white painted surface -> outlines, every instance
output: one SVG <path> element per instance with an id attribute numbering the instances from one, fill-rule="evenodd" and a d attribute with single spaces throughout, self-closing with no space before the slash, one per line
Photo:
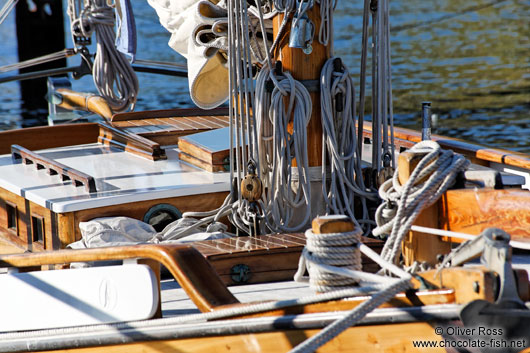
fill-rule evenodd
<path id="1" fill-rule="evenodd" d="M 308 283 L 300 283 L 292 281 L 277 282 L 231 286 L 228 288 L 237 299 L 243 303 L 258 302 L 272 300 L 283 300 L 294 299 L 307 296 L 314 295 L 314 291 L 310 289 Z M 161 296 L 163 316 L 173 316 L 200 312 L 195 305 L 175 280 L 163 280 L 161 283 Z"/>
<path id="2" fill-rule="evenodd" d="M 35 151 L 41 155 L 78 170 L 95 178 L 98 192 L 90 194 L 82 187 L 74 187 L 70 181 L 63 183 L 59 175 L 51 176 L 44 170 L 37 170 L 34 165 L 13 164 L 11 155 L 0 155 L 0 187 L 12 192 L 55 212 L 61 213 L 112 205 L 163 198 L 224 191 L 229 191 L 229 173 L 211 173 L 179 161 L 177 148 L 166 148 L 167 160 L 153 161 L 116 149 L 94 143 L 90 144 Z"/>
<path id="3" fill-rule="evenodd" d="M 155 314 L 159 301 L 158 288 L 155 275 L 147 265 L 110 266 L 63 270 L 41 271 L 0 275 L 0 332 L 53 328 L 148 319 Z"/>

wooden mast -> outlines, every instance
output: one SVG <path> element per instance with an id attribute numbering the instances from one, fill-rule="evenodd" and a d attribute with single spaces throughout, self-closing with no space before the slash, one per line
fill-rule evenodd
<path id="1" fill-rule="evenodd" d="M 330 48 L 321 44 L 318 40 L 319 29 L 321 24 L 320 13 L 320 5 L 315 3 L 312 9 L 308 10 L 306 13 L 315 26 L 313 42 L 312 43 L 313 50 L 310 55 L 305 54 L 302 49 L 288 47 L 290 30 L 286 30 L 279 44 L 279 50 L 276 51 L 275 59 L 281 61 L 283 69 L 289 71 L 296 80 L 319 80 L 322 67 L 326 61 L 330 56 Z M 313 102 L 311 119 L 308 125 L 308 159 L 310 167 L 321 166 L 322 152 L 322 132 L 320 102 L 320 95 L 319 91 L 313 92 L 309 91 Z M 273 33 L 275 38 L 279 31 L 284 15 L 280 14 L 273 19 Z M 287 29 L 291 28 L 292 18 L 287 25 Z"/>

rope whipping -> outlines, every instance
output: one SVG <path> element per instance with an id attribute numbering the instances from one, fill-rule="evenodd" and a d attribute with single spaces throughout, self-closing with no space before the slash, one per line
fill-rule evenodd
<path id="1" fill-rule="evenodd" d="M 466 169 L 470 162 L 461 155 L 457 154 L 450 150 L 443 150 L 435 141 L 422 141 L 412 147 L 409 152 L 425 155 L 418 164 L 404 186 L 400 184 L 397 170 L 394 174 L 393 178 L 382 184 L 379 190 L 379 195 L 384 201 L 378 208 L 376 212 L 376 220 L 378 227 L 373 230 L 374 236 L 389 235 L 381 254 L 384 259 L 392 263 L 398 263 L 401 246 L 401 242 L 422 210 L 436 202 L 447 189 L 453 185 L 458 172 Z"/>
<path id="2" fill-rule="evenodd" d="M 97 41 L 96 52 L 92 68 L 92 72 L 95 85 L 100 95 L 105 98 L 112 110 L 117 112 L 133 109 L 137 99 L 139 90 L 139 85 L 137 77 L 127 57 L 116 49 L 115 43 L 116 35 L 114 31 L 115 23 L 115 13 L 113 7 L 109 6 L 106 0 L 87 0 L 82 3 L 78 0 L 68 0 L 68 8 L 67 12 L 70 18 L 72 35 L 88 38 L 95 32 Z"/>

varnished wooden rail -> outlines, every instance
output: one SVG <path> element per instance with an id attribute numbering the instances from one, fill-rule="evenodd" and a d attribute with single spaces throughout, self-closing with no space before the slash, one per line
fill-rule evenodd
<path id="1" fill-rule="evenodd" d="M 121 130 L 110 125 L 101 123 L 98 141 L 100 143 L 117 147 L 123 149 L 128 152 L 150 159 L 155 160 L 167 159 L 165 152 L 158 143 L 152 141 L 146 138 Z"/>
<path id="2" fill-rule="evenodd" d="M 220 107 L 209 110 L 197 108 L 165 109 L 166 110 L 153 110 L 133 112 L 119 113 L 112 115 L 112 122 L 124 121 L 131 120 L 137 120 L 155 118 L 183 117 L 198 116 L 225 116 L 229 114 L 229 109 L 225 107 Z"/>
<path id="3" fill-rule="evenodd" d="M 57 104 L 60 107 L 71 110 L 79 110 L 91 112 L 97 114 L 106 119 L 110 120 L 113 114 L 112 110 L 105 99 L 103 97 L 89 93 L 78 92 L 63 88 L 61 88 L 56 90 L 56 94 L 60 95 L 61 103 Z"/>
<path id="4" fill-rule="evenodd" d="M 223 283 L 211 265 L 197 250 L 190 246 L 180 245 L 166 245 L 144 244 L 143 245 L 125 246 L 75 250 L 59 250 L 48 252 L 18 254 L 0 256 L 0 267 L 28 267 L 58 264 L 65 264 L 75 262 L 120 260 L 135 258 L 151 259 L 165 266 L 199 309 L 204 312 L 210 311 L 219 306 L 239 303 Z"/>
<path id="5" fill-rule="evenodd" d="M 95 181 L 93 177 L 75 169 L 67 166 L 38 154 L 18 145 L 12 145 L 11 148 L 12 158 L 15 160 L 22 159 L 23 164 L 34 164 L 37 169 L 46 169 L 49 175 L 60 175 L 63 181 L 71 180 L 74 186 L 78 186 L 83 185 L 88 193 L 97 192 Z"/>

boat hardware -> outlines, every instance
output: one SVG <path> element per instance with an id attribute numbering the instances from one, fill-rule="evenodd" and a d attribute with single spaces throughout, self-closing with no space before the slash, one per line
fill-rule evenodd
<path id="1" fill-rule="evenodd" d="M 251 224 L 250 228 L 252 235 L 259 235 L 258 229 L 260 229 L 259 223 L 263 218 L 261 215 L 262 212 L 258 202 L 262 197 L 263 185 L 256 173 L 256 163 L 252 159 L 248 162 L 247 169 L 247 173 L 241 182 L 240 189 L 241 195 L 248 203 L 248 207 L 246 211 L 248 219 L 250 220 Z"/>
<path id="2" fill-rule="evenodd" d="M 423 102 L 422 105 L 422 141 L 429 140 L 431 139 L 431 131 L 432 127 L 431 116 L 431 102 Z"/>
<path id="3" fill-rule="evenodd" d="M 11 149 L 12 151 L 12 157 L 14 161 L 21 159 L 24 164 L 34 164 L 37 169 L 47 169 L 48 175 L 60 175 L 63 181 L 71 180 L 73 185 L 77 187 L 83 185 L 86 191 L 90 193 L 97 192 L 95 181 L 93 177 L 75 169 L 62 164 L 54 160 L 45 157 L 18 145 L 12 145 Z"/>
<path id="4" fill-rule="evenodd" d="M 250 267 L 244 264 L 237 264 L 231 268 L 230 273 L 231 279 L 237 284 L 243 284 L 248 282 L 251 276 L 251 272 Z"/>
<path id="5" fill-rule="evenodd" d="M 475 300 L 467 304 L 460 312 L 460 316 L 465 326 L 473 328 L 478 327 L 500 330 L 499 334 L 494 338 L 508 341 L 518 339 L 530 339 L 530 316 L 530 312 L 518 295 L 517 286 L 511 262 L 512 249 L 509 244 L 511 236 L 499 228 L 487 228 L 481 235 L 470 241 L 465 243 L 453 253 L 449 255 L 444 262 L 454 266 L 461 264 L 482 254 L 480 262 L 499 276 L 499 289 L 495 303 L 491 303 L 485 300 Z M 504 347 L 506 352 L 516 352 L 508 347 Z M 503 311 L 511 312 L 507 317 Z M 487 348 L 484 352 L 490 352 Z"/>
<path id="6" fill-rule="evenodd" d="M 92 62 L 90 58 L 90 54 L 87 49 L 84 47 L 77 51 L 81 54 L 82 59 L 80 65 L 75 67 L 67 67 L 44 70 L 37 71 L 19 74 L 0 77 L 0 84 L 5 82 L 18 81 L 33 79 L 44 77 L 63 75 L 71 73 L 74 79 L 78 79 L 92 72 Z"/>
<path id="7" fill-rule="evenodd" d="M 295 13 L 293 17 L 289 41 L 289 47 L 302 49 L 305 54 L 309 55 L 312 51 L 312 43 L 315 31 L 315 25 L 306 14 L 307 10 L 312 9 L 314 4 L 312 0 L 300 1 L 297 12 Z"/>

